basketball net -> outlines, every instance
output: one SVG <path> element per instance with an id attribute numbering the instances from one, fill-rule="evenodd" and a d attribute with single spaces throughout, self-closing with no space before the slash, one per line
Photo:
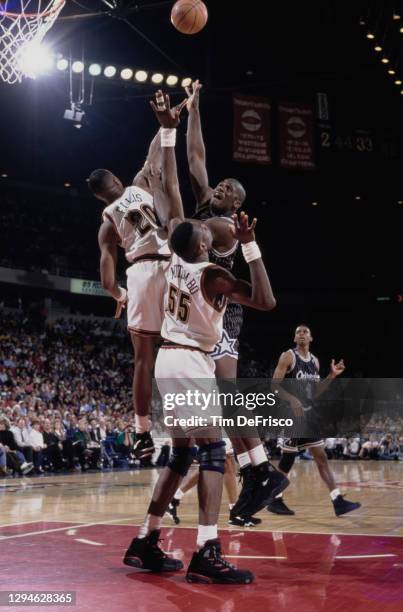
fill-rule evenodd
<path id="1" fill-rule="evenodd" d="M 66 0 L 0 0 L 0 78 L 5 82 L 11 84 L 21 81 L 25 75 L 23 58 L 30 52 L 31 45 L 39 47 L 45 35 L 52 26 L 63 8 Z"/>

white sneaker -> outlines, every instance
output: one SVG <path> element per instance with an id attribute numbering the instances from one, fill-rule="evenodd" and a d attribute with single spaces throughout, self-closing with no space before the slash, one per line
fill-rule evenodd
<path id="1" fill-rule="evenodd" d="M 21 467 L 21 470 L 24 475 L 28 473 L 33 470 L 33 463 L 23 462 L 20 467 Z"/>

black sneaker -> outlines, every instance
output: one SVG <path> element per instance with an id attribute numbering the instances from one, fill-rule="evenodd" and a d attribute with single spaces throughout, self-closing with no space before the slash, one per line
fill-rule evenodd
<path id="1" fill-rule="evenodd" d="M 237 501 L 231 511 L 231 516 L 242 516 L 242 512 L 244 507 L 249 504 L 253 491 L 255 487 L 255 475 L 252 466 L 248 465 L 240 469 L 240 478 L 242 483 L 242 487 Z"/>
<path id="2" fill-rule="evenodd" d="M 155 450 L 153 441 L 150 432 L 144 432 L 140 434 L 136 434 L 135 441 L 133 448 L 134 455 L 136 459 L 150 459 Z"/>
<path id="3" fill-rule="evenodd" d="M 186 578 L 187 582 L 205 584 L 249 584 L 254 580 L 254 576 L 249 570 L 239 570 L 234 566 L 222 558 L 220 541 L 217 539 L 208 541 L 200 551 L 194 553 L 187 571 Z"/>
<path id="4" fill-rule="evenodd" d="M 357 502 L 352 502 L 345 500 L 342 495 L 338 495 L 336 499 L 333 502 L 333 504 L 336 516 L 340 516 L 353 511 L 361 507 L 361 504 Z"/>
<path id="5" fill-rule="evenodd" d="M 136 568 L 158 572 L 168 572 L 177 571 L 183 568 L 183 563 L 179 560 L 169 557 L 159 548 L 158 544 L 160 537 L 160 530 L 153 530 L 146 538 L 135 538 L 126 552 L 123 561 L 126 565 Z"/>
<path id="6" fill-rule="evenodd" d="M 271 465 L 269 462 L 253 467 L 255 478 L 255 485 L 250 497 L 249 501 L 243 508 L 242 514 L 252 516 L 261 510 L 270 503 L 273 499 L 287 488 L 289 484 L 289 479 Z"/>
<path id="7" fill-rule="evenodd" d="M 267 509 L 268 511 L 274 514 L 283 515 L 295 515 L 295 512 L 289 508 L 287 506 L 283 500 L 282 498 L 276 498 L 272 500 L 268 503 Z"/>
<path id="8" fill-rule="evenodd" d="M 175 524 L 179 524 L 180 523 L 180 519 L 177 515 L 177 509 L 180 504 L 180 500 L 173 498 L 171 502 L 170 502 L 166 512 L 173 520 Z"/>
<path id="9" fill-rule="evenodd" d="M 248 516 L 236 516 L 231 513 L 230 512 L 230 517 L 228 523 L 231 525 L 242 527 L 252 527 L 261 523 L 263 521 L 262 520 L 254 517 Z"/>

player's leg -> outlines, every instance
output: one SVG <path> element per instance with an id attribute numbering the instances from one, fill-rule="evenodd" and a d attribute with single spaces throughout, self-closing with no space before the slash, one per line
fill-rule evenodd
<path id="1" fill-rule="evenodd" d="M 254 514 L 263 508 L 272 497 L 288 486 L 288 481 L 284 476 L 279 474 L 268 461 L 265 449 L 256 431 L 256 435 L 252 437 L 250 430 L 248 436 L 242 437 L 228 431 L 233 447 L 237 454 L 237 458 L 241 471 L 242 487 L 237 501 L 230 513 L 230 523 L 243 527 L 247 521 L 249 525 L 256 524 L 261 521 L 251 518 Z M 238 340 L 229 338 L 227 330 L 223 330 L 223 335 L 213 354 L 216 367 L 215 371 L 220 390 L 236 392 L 237 361 L 238 355 L 236 344 Z"/>
<path id="2" fill-rule="evenodd" d="M 254 577 L 252 573 L 247 570 L 239 570 L 227 562 L 221 555 L 221 546 L 218 537 L 218 519 L 222 494 L 225 457 L 225 444 L 217 435 L 206 438 L 196 439 L 199 449 L 200 474 L 198 484 L 199 516 L 199 522 L 197 538 L 197 550 L 194 554 L 188 568 L 186 578 L 188 582 L 197 583 L 210 583 L 247 584 L 253 581 Z"/>
<path id="3" fill-rule="evenodd" d="M 173 450 L 167 467 L 162 470 L 155 486 L 145 519 L 137 535 L 133 540 L 125 554 L 124 563 L 130 566 L 158 572 L 165 571 L 175 571 L 182 568 L 183 564 L 179 561 L 168 557 L 158 546 L 162 518 L 174 493 L 193 461 L 195 454 L 194 447 L 190 445 L 190 440 L 186 438 L 175 438 L 173 442 Z"/>
<path id="4" fill-rule="evenodd" d="M 152 382 L 155 360 L 156 343 L 160 339 L 153 336 L 149 336 L 134 332 L 130 332 L 134 351 L 133 399 L 136 425 L 136 438 L 135 449 L 141 458 L 151 458 L 154 448 L 151 436 L 149 432 L 150 428 L 150 410 L 152 395 Z"/>
<path id="5" fill-rule="evenodd" d="M 333 472 L 330 467 L 329 463 L 323 444 L 321 445 L 309 447 L 316 464 L 321 477 L 328 489 L 330 494 L 336 516 L 342 515 L 357 509 L 362 505 L 357 502 L 352 502 L 345 500 L 337 486 Z"/>
<path id="6" fill-rule="evenodd" d="M 173 497 L 168 506 L 167 510 L 167 514 L 171 516 L 175 524 L 180 524 L 180 519 L 178 516 L 178 508 L 183 497 L 187 492 L 197 485 L 199 478 L 199 469 L 194 469 L 184 478 L 180 486 L 176 491 Z"/>
<path id="7" fill-rule="evenodd" d="M 293 450 L 285 450 L 283 445 L 282 450 L 282 455 L 279 463 L 278 468 L 283 474 L 287 476 L 291 470 L 294 464 L 297 455 L 298 449 L 296 448 Z M 286 515 L 295 515 L 295 512 L 287 506 L 283 499 L 283 494 L 281 493 L 271 500 L 267 506 L 267 510 L 273 514 Z M 292 441 L 290 439 L 288 444 L 292 445 Z"/>

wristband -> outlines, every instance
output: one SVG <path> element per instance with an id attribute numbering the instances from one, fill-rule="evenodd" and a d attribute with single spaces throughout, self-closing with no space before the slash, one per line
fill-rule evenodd
<path id="1" fill-rule="evenodd" d="M 243 255 L 245 260 L 248 264 L 256 260 L 261 258 L 261 252 L 259 247 L 256 242 L 257 241 L 252 241 L 241 245 Z"/>
<path id="2" fill-rule="evenodd" d="M 175 147 L 176 141 L 176 128 L 162 128 L 161 131 L 161 147 L 167 148 L 168 147 Z"/>
<path id="3" fill-rule="evenodd" d="M 118 288 L 120 292 L 120 296 L 117 300 L 118 303 L 122 303 L 126 302 L 127 298 L 127 291 L 126 289 L 119 286 Z"/>

